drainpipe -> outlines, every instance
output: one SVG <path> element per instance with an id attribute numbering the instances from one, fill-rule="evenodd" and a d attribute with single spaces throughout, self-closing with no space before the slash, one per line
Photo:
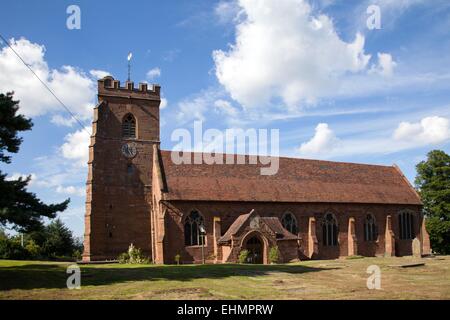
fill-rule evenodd
<path id="1" fill-rule="evenodd" d="M 204 243 L 206 231 L 204 226 L 202 223 L 199 227 L 200 235 L 201 233 L 202 245 L 202 264 L 205 264 L 204 247 Z"/>

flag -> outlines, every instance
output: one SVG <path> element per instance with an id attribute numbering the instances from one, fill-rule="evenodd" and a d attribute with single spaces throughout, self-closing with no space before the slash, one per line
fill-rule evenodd
<path id="1" fill-rule="evenodd" d="M 132 53 L 130 52 L 128 55 L 127 60 L 130 61 L 132 57 Z"/>

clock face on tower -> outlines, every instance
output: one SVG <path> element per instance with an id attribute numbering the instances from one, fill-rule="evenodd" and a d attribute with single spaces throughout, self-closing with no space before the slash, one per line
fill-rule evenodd
<path id="1" fill-rule="evenodd" d="M 137 153 L 137 149 L 135 143 L 126 143 L 122 145 L 121 151 L 123 155 L 127 158 L 133 158 L 135 157 Z"/>

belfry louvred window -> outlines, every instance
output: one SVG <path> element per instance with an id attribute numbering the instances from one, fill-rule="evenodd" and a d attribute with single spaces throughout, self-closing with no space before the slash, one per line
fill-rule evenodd
<path id="1" fill-rule="evenodd" d="M 136 121 L 135 117 L 131 114 L 127 114 L 123 119 L 122 126 L 122 136 L 125 138 L 136 138 Z"/>

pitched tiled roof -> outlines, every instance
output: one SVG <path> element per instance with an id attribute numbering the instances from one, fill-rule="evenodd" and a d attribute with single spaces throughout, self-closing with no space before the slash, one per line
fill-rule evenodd
<path id="1" fill-rule="evenodd" d="M 261 220 L 276 234 L 278 239 L 283 240 L 297 240 L 298 238 L 297 236 L 291 233 L 283 227 L 278 217 L 261 217 Z"/>
<path id="2" fill-rule="evenodd" d="M 297 236 L 291 233 L 283 227 L 280 221 L 277 217 L 260 217 L 260 220 L 265 224 L 277 235 L 277 239 L 282 240 L 297 240 L 298 238 Z M 237 234 L 241 228 L 250 217 L 251 216 L 255 216 L 252 209 L 252 212 L 238 216 L 237 218 L 222 237 L 219 240 L 220 243 L 225 243 L 231 241 L 232 236 Z"/>
<path id="3" fill-rule="evenodd" d="M 167 188 L 164 198 L 168 200 L 230 201 L 333 203 L 346 203 L 403 204 L 422 205 L 419 197 L 407 180 L 396 166 L 385 166 L 289 158 L 279 157 L 279 169 L 276 175 L 261 175 L 260 169 L 268 166 L 248 164 L 184 164 L 177 165 L 171 159 L 171 151 L 161 151 L 160 155 L 164 181 Z M 192 157 L 193 153 L 187 153 Z"/>
<path id="4" fill-rule="evenodd" d="M 251 213 L 246 213 L 248 214 L 243 214 L 239 216 L 235 219 L 233 223 L 228 229 L 224 235 L 219 239 L 219 242 L 226 242 L 230 241 L 232 236 L 236 234 L 242 226 L 247 220 L 250 217 Z"/>

